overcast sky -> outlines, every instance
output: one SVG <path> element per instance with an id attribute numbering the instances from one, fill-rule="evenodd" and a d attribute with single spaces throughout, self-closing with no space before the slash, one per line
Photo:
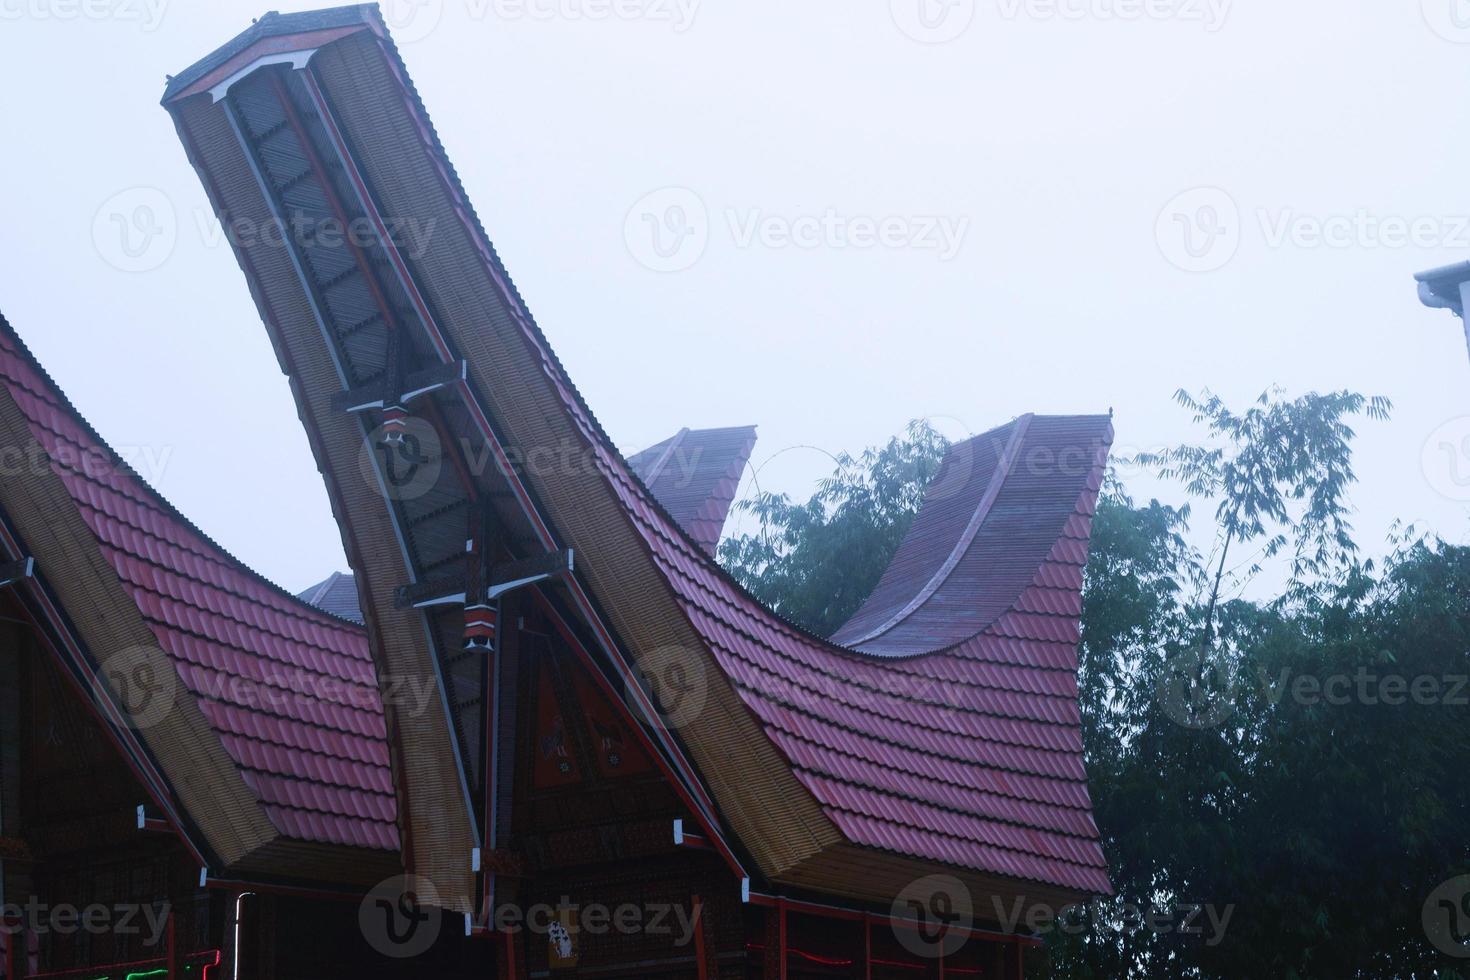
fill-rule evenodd
<path id="1" fill-rule="evenodd" d="M 622 450 L 636 450 L 684 427 L 757 423 L 762 486 L 805 495 L 836 453 L 883 441 L 915 417 L 930 417 L 952 438 L 983 431 L 1021 413 L 1115 412 L 1119 448 L 1159 447 L 1191 434 L 1170 393 L 1207 386 L 1239 405 L 1273 384 L 1295 393 L 1344 387 L 1393 398 L 1394 421 L 1360 426 L 1358 538 L 1376 552 L 1394 518 L 1416 521 L 1459 543 L 1470 535 L 1470 365 L 1459 321 L 1417 303 L 1412 272 L 1470 257 L 1470 4 L 1462 0 L 764 0 L 429 0 L 385 6 L 407 64 L 493 241 L 573 378 Z M 241 559 L 294 591 L 345 565 L 339 536 L 285 382 L 240 274 L 159 100 L 166 73 L 179 71 L 247 26 L 261 7 L 199 0 L 0 0 L 0 308 L 86 417 L 180 509 Z M 1134 477 L 1139 493 L 1174 492 Z"/>

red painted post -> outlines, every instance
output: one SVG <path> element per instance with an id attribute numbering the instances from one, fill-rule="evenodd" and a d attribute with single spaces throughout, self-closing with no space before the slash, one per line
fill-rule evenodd
<path id="1" fill-rule="evenodd" d="M 178 966 L 178 953 L 176 929 L 177 916 L 174 908 L 168 908 L 166 923 L 166 958 L 167 980 L 182 980 Z"/>
<path id="2" fill-rule="evenodd" d="M 698 980 L 708 980 L 708 966 L 706 956 L 706 945 L 703 930 L 702 899 L 696 893 L 692 898 L 692 906 L 695 952 L 697 962 Z"/>
<path id="3" fill-rule="evenodd" d="M 5 980 L 17 980 L 23 975 L 21 965 L 28 946 L 28 938 L 22 921 L 18 919 L 7 919 L 4 923 L 7 927 L 15 929 L 6 933 Z"/>
<path id="4" fill-rule="evenodd" d="M 871 915 L 864 913 L 861 920 L 863 929 L 864 947 L 864 980 L 872 980 L 872 955 L 871 932 Z"/>
<path id="5" fill-rule="evenodd" d="M 503 954 L 504 964 L 504 975 L 507 980 L 520 980 L 519 947 L 517 936 L 514 932 L 507 931 L 500 934 L 502 939 L 500 946 Z"/>
<path id="6" fill-rule="evenodd" d="M 788 980 L 788 923 L 786 903 L 781 900 L 778 905 L 779 964 L 779 980 Z"/>

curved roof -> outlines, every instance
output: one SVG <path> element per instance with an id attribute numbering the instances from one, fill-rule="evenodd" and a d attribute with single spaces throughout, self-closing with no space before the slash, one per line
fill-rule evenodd
<path id="1" fill-rule="evenodd" d="M 291 839 L 390 850 L 398 844 L 382 706 L 365 637 L 359 628 L 323 613 L 275 587 L 214 544 L 124 464 L 106 446 L 44 372 L 4 318 L 0 316 L 0 380 L 19 408 L 105 556 L 264 812 L 279 834 Z"/>
<path id="2" fill-rule="evenodd" d="M 952 447 L 927 491 L 924 505 L 871 596 L 832 637 L 834 642 L 866 652 L 888 656 L 913 655 L 956 644 L 977 635 L 1014 608 L 1058 539 L 1063 537 L 1081 491 L 1092 475 L 1098 453 L 1090 445 L 1105 443 L 1110 420 L 1096 416 L 1025 417 Z M 1081 607 L 1050 593 L 1041 613 L 1075 619 Z M 1079 568 L 1086 556 L 1086 534 L 1082 534 L 1072 556 Z"/>
<path id="3" fill-rule="evenodd" d="M 682 429 L 673 436 L 628 458 L 628 464 L 674 519 L 708 554 L 714 554 L 743 472 L 757 437 L 754 425 L 700 430 Z"/>
<path id="4" fill-rule="evenodd" d="M 1076 649 L 1088 536 L 1113 429 L 1107 416 L 1028 417 L 952 448 L 926 496 L 925 504 L 874 596 L 837 635 L 859 636 L 858 649 L 846 649 L 803 633 L 755 600 L 676 533 L 630 478 L 613 472 L 618 491 L 683 608 L 765 730 L 836 825 L 853 843 L 1092 893 L 1111 892 L 1085 777 L 1077 700 Z"/>
<path id="5" fill-rule="evenodd" d="M 1111 430 L 1106 418 L 1032 418 L 968 443 L 971 464 L 951 463 L 874 599 L 839 633 L 855 650 L 800 631 L 748 595 L 667 511 L 606 436 L 523 302 L 477 217 L 381 19 L 366 10 L 368 30 L 320 46 L 303 76 L 334 114 L 337 147 L 361 178 L 363 209 L 435 219 L 438 230 L 397 278 L 426 299 L 413 321 L 443 358 L 464 358 L 469 375 L 452 395 L 454 411 L 494 421 L 466 426 L 519 446 L 585 445 L 596 471 L 527 471 L 523 498 L 556 544 L 577 549 L 577 572 L 564 585 L 588 616 L 605 615 L 619 655 L 640 663 L 672 648 L 692 667 L 714 663 L 705 709 L 682 723 L 678 735 L 741 841 L 773 879 L 876 896 L 880 871 L 941 865 L 1020 881 L 1034 897 L 1037 882 L 1074 895 L 1110 891 L 1084 771 L 1075 677 L 1082 566 Z M 360 439 L 319 410 L 340 382 L 331 373 L 334 339 L 307 314 L 306 282 L 262 249 L 243 263 L 288 372 L 325 472 L 339 466 Z M 215 109 L 196 96 L 178 96 L 169 105 L 218 208 L 258 210 L 264 198 Z M 344 491 L 330 480 L 340 518 L 367 528 L 382 519 L 383 502 Z M 852 848 L 884 852 L 884 862 L 855 863 Z M 1079 464 L 1029 466 L 1049 452 Z"/>

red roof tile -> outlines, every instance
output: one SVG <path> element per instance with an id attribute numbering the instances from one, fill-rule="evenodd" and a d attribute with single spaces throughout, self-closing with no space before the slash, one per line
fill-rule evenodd
<path id="1" fill-rule="evenodd" d="M 32 431 L 152 631 L 277 830 L 291 838 L 380 849 L 397 849 L 395 807 L 382 709 L 365 635 L 360 629 L 306 605 L 262 579 L 209 540 L 112 454 L 54 385 L 0 317 L 0 377 L 27 418 Z"/>
<path id="2" fill-rule="evenodd" d="M 755 426 L 697 430 L 683 429 L 675 435 L 629 458 L 628 464 L 669 514 L 707 554 L 713 555 L 745 467 L 756 440 Z"/>
<path id="3" fill-rule="evenodd" d="M 1083 769 L 1076 677 L 1081 573 L 1112 426 L 1106 417 L 1027 417 L 953 448 L 927 494 L 924 507 L 874 594 L 836 637 L 850 649 L 805 634 L 762 607 L 674 530 L 610 452 L 601 452 L 602 465 L 691 621 L 799 777 L 853 843 L 1091 893 L 1111 892 Z"/>

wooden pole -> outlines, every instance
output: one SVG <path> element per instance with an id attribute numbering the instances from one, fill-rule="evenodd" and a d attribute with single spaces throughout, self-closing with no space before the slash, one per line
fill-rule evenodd
<path id="1" fill-rule="evenodd" d="M 779 963 L 779 980 L 788 980 L 788 920 L 786 904 L 783 900 L 778 906 Z"/>
<path id="2" fill-rule="evenodd" d="M 6 955 L 5 959 L 6 973 L 6 980 L 18 980 L 24 975 L 23 966 L 28 948 L 28 937 L 21 919 L 6 920 L 6 925 L 14 927 L 14 931 L 6 933 Z"/>
<path id="3" fill-rule="evenodd" d="M 175 909 L 169 908 L 166 923 L 166 974 L 167 980 L 182 980 L 182 970 L 179 963 L 179 954 L 177 932 L 177 913 Z"/>
<path id="4" fill-rule="evenodd" d="M 697 962 L 698 980 L 709 980 L 706 946 L 703 930 L 702 899 L 696 893 L 692 898 L 692 906 L 695 952 Z"/>
<path id="5" fill-rule="evenodd" d="M 872 980 L 872 938 L 871 934 L 872 922 L 871 916 L 865 913 L 862 917 L 864 965 L 864 980 Z"/>

